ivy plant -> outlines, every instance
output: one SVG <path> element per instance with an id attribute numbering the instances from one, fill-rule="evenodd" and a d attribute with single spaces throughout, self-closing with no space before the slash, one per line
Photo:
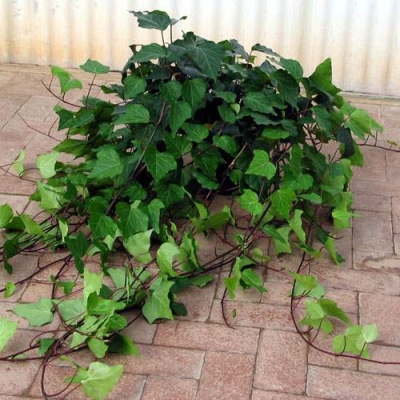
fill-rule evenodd
<path id="1" fill-rule="evenodd" d="M 38 156 L 37 167 L 41 176 L 31 197 L 47 215 L 39 219 L 13 211 L 8 204 L 0 205 L 0 226 L 7 237 L 0 250 L 4 267 L 11 275 L 14 255 L 30 251 L 52 250 L 58 257 L 59 270 L 51 279 L 53 286 L 52 296 L 33 303 L 17 305 L 12 312 L 27 319 L 31 328 L 52 323 L 56 313 L 61 320 L 60 332 L 41 333 L 27 351 L 35 348 L 44 359 L 43 369 L 55 358 L 62 356 L 78 371 L 68 384 L 82 384 L 86 395 L 94 399 L 104 399 L 122 374 L 122 366 L 109 367 L 98 361 L 86 368 L 74 363 L 66 354 L 87 347 L 100 360 L 109 352 L 139 355 L 137 346 L 122 332 L 133 320 L 126 311 L 138 308 L 150 323 L 186 314 L 186 307 L 176 300 L 179 291 L 190 286 L 202 287 L 210 283 L 217 268 L 230 264 L 231 272 L 224 280 L 227 295 L 233 299 L 238 286 L 265 291 L 262 278 L 254 268 L 259 265 L 268 268 L 269 253 L 257 242 L 262 238 L 270 239 L 276 257 L 299 249 L 310 257 L 318 257 L 323 246 L 337 265 L 343 260 L 334 247 L 337 231 L 351 226 L 353 194 L 348 190 L 353 167 L 364 165 L 359 143 L 383 128 L 364 111 L 348 104 L 332 81 L 331 59 L 324 60 L 310 76 L 305 76 L 299 61 L 283 58 L 265 45 L 256 44 L 248 51 L 235 39 L 213 42 L 190 32 L 173 41 L 172 28 L 177 21 L 161 11 L 133 12 L 141 28 L 160 30 L 162 42 L 131 46 L 132 54 L 123 69 L 120 83 L 100 86 L 102 98 L 92 97 L 97 76 L 109 73 L 109 68 L 94 60 L 87 60 L 80 68 L 92 77 L 90 88 L 77 108 L 57 104 L 58 129 L 65 132 L 65 137 L 50 153 Z M 333 332 L 332 319 L 338 319 L 349 327 L 333 340 L 333 353 L 368 357 L 368 344 L 377 337 L 375 326 L 355 326 L 335 302 L 326 298 L 324 290 L 313 275 L 303 275 L 301 266 L 293 274 L 292 302 L 305 300 L 305 314 L 299 325 L 315 331 Z M 205 263 L 199 261 L 199 236 L 228 229 L 232 232 L 228 250 Z M 51 83 L 48 88 L 63 102 L 70 91 L 82 89 L 83 83 L 66 70 L 54 66 L 51 71 L 60 88 L 58 95 Z M 0 350 L 4 349 L 18 326 L 4 317 L 0 321 Z M 25 279 L 8 282 L 2 290 L 6 297 L 35 274 Z M 209 206 L 217 195 L 233 200 L 217 211 Z M 15 171 L 24 179 L 22 151 L 14 164 Z M 7 360 L 20 359 L 22 351 L 2 357 Z M 330 230 L 324 224 L 327 212 L 334 223 Z M 80 280 L 68 278 L 72 266 Z M 99 268 L 88 268 L 95 258 Z M 115 264 L 116 255 L 122 255 L 119 265 Z M 40 266 L 42 271 L 56 262 Z M 66 154 L 73 162 L 63 162 Z M 164 33 L 170 30 L 170 43 Z"/>

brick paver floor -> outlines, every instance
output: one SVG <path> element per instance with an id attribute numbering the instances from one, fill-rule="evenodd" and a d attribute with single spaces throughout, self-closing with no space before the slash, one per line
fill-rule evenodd
<path id="1" fill-rule="evenodd" d="M 252 291 L 238 294 L 236 299 L 225 304 L 227 316 L 236 309 L 236 319 L 229 318 L 234 330 L 224 323 L 221 312 L 222 274 L 207 288 L 183 293 L 180 298 L 188 304 L 189 315 L 171 322 L 149 325 L 140 319 L 127 331 L 139 345 L 142 354 L 140 359 L 124 356 L 111 356 L 106 359 L 111 363 L 122 363 L 124 367 L 123 379 L 109 398 L 115 399 L 214 399 L 262 400 L 277 399 L 400 399 L 400 366 L 380 364 L 328 356 L 307 347 L 295 331 L 289 315 L 289 283 L 276 274 L 264 274 L 268 293 L 262 294 Z M 347 262 L 337 268 L 326 258 L 319 259 L 311 267 L 331 296 L 347 311 L 354 322 L 379 324 L 380 338 L 372 347 L 372 357 L 383 360 L 400 362 L 400 155 L 377 148 L 365 148 L 365 168 L 356 171 L 352 189 L 355 194 L 354 210 L 361 216 L 354 220 L 353 228 L 344 232 L 338 245 Z M 49 69 L 29 66 L 0 65 L 0 165 L 10 164 L 23 147 L 26 152 L 26 167 L 33 167 L 37 155 L 52 149 L 61 134 L 50 130 L 55 120 L 53 108 L 57 101 L 41 86 L 40 79 L 49 79 Z M 1 362 L 0 367 L 0 400 L 41 398 L 39 362 L 13 363 Z M 400 102 L 353 96 L 353 103 L 366 109 L 386 127 L 385 140 L 400 140 Z M 0 170 L 0 204 L 8 203 L 20 211 L 35 209 L 28 199 L 35 187 L 31 182 L 18 180 L 6 170 Z M 7 311 L 17 302 L 33 300 L 48 293 L 49 287 L 40 279 L 20 289 L 10 298 L 0 300 L 0 316 L 17 317 Z M 61 362 L 49 370 L 46 380 L 48 391 L 55 393 L 59 388 L 59 382 L 71 371 Z M 15 348 L 30 341 L 35 334 L 23 321 L 21 331 L 10 345 Z M 35 256 L 23 256 L 15 263 L 16 276 L 35 266 Z M 296 263 L 295 256 L 277 260 L 278 265 Z M 76 356 L 83 363 L 93 360 L 88 352 Z M 329 346 L 331 341 L 320 335 L 318 345 Z M 75 399 L 84 398 L 77 390 L 68 398 Z M 0 269 L 0 281 L 10 280 Z"/>

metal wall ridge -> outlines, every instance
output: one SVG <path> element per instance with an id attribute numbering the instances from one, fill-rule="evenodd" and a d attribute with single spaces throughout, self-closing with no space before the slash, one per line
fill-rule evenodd
<path id="1" fill-rule="evenodd" d="M 258 41 L 272 48 L 284 57 L 298 59 L 304 67 L 306 73 L 310 74 L 318 64 L 328 57 L 332 58 L 335 84 L 346 91 L 400 97 L 400 1 L 396 0 L 204 0 L 89 0 L 0 0 L 0 62 L 77 67 L 89 58 L 96 59 L 114 69 L 121 69 L 130 54 L 129 44 L 136 43 L 160 42 L 159 34 L 138 27 L 135 18 L 128 10 L 140 11 L 158 9 L 167 11 L 173 17 L 188 16 L 187 20 L 179 22 L 174 28 L 176 38 L 183 31 L 193 31 L 198 35 L 218 41 L 234 37 L 248 49 Z"/>

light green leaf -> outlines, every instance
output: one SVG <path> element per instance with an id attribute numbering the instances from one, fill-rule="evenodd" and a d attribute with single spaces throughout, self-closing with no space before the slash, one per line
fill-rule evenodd
<path id="1" fill-rule="evenodd" d="M 45 235 L 40 225 L 35 221 L 29 215 L 25 214 L 20 214 L 20 218 L 23 223 L 25 227 L 26 232 L 33 235 L 43 236 Z"/>
<path id="2" fill-rule="evenodd" d="M 107 396 L 116 386 L 122 375 L 123 369 L 122 365 L 109 366 L 99 362 L 94 362 L 89 365 L 89 369 L 80 383 L 82 384 L 85 395 L 94 400 L 104 400 Z"/>
<path id="3" fill-rule="evenodd" d="M 289 235 L 292 229 L 288 226 L 284 226 L 277 229 L 276 228 L 276 233 L 280 236 L 273 237 L 274 242 L 275 246 L 276 255 L 278 255 L 282 253 L 291 253 L 292 251 L 291 246 L 289 242 Z M 279 239 L 281 238 L 284 240 L 283 242 Z"/>
<path id="4" fill-rule="evenodd" d="M 127 238 L 123 241 L 124 246 L 135 259 L 142 263 L 150 262 L 152 258 L 149 252 L 151 244 L 150 239 L 153 229 L 151 229 L 144 232 L 140 232 L 131 236 Z"/>
<path id="5" fill-rule="evenodd" d="M 4 228 L 12 219 L 14 215 L 12 208 L 7 204 L 5 204 L 0 206 L 0 228 Z"/>
<path id="6" fill-rule="evenodd" d="M 289 221 L 289 225 L 296 234 L 300 241 L 305 244 L 306 240 L 306 237 L 305 232 L 303 228 L 303 224 L 302 217 L 303 211 L 298 209 L 296 209 L 293 216 Z"/>
<path id="7" fill-rule="evenodd" d="M 87 343 L 89 348 L 94 355 L 98 358 L 104 358 L 107 352 L 108 348 L 108 347 L 104 342 L 104 341 L 97 338 L 90 338 Z"/>
<path id="8" fill-rule="evenodd" d="M 173 135 L 177 133 L 187 119 L 190 119 L 192 111 L 190 106 L 187 102 L 183 101 L 175 101 L 170 107 L 169 114 L 169 124 Z"/>
<path id="9" fill-rule="evenodd" d="M 289 220 L 289 216 L 292 206 L 292 204 L 296 197 L 295 193 L 292 189 L 288 188 L 280 188 L 271 195 L 271 202 L 275 212 L 279 215 Z"/>
<path id="10" fill-rule="evenodd" d="M 53 76 L 57 77 L 59 80 L 60 85 L 61 93 L 66 93 L 71 90 L 76 89 L 82 89 L 83 87 L 81 81 L 78 80 L 73 78 L 71 74 L 67 71 L 66 70 L 56 66 L 52 66 L 51 68 L 51 72 Z"/>
<path id="11" fill-rule="evenodd" d="M 5 286 L 4 297 L 5 298 L 11 297 L 15 291 L 16 289 L 16 285 L 12 282 L 6 282 Z M 1 338 L 1 334 L 0 336 Z"/>
<path id="12" fill-rule="evenodd" d="M 157 252 L 157 264 L 159 267 L 161 272 L 167 275 L 172 276 L 177 276 L 177 274 L 173 268 L 173 260 L 180 252 L 179 247 L 174 244 L 168 242 L 164 242 L 159 248 Z"/>
<path id="13" fill-rule="evenodd" d="M 149 146 L 146 151 L 144 155 L 144 159 L 150 173 L 151 173 L 155 180 L 161 180 L 168 172 L 177 169 L 177 164 L 174 158 L 171 154 L 157 151 L 156 146 Z"/>
<path id="14" fill-rule="evenodd" d="M 68 224 L 66 221 L 59 219 L 58 221 L 59 225 L 59 229 L 61 234 L 62 242 L 63 244 L 65 241 L 65 239 L 68 234 L 69 228 L 68 229 Z"/>
<path id="15" fill-rule="evenodd" d="M 43 210 L 50 211 L 56 210 L 60 208 L 67 201 L 64 197 L 65 192 L 65 188 L 61 187 L 55 187 L 45 183 L 38 181 L 37 186 L 40 196 L 40 205 Z"/>
<path id="16" fill-rule="evenodd" d="M 305 200 L 309 201 L 314 204 L 322 204 L 322 199 L 318 194 L 314 193 L 309 193 L 305 194 L 299 195 L 300 198 Z"/>
<path id="17" fill-rule="evenodd" d="M 296 280 L 294 290 L 293 296 L 296 297 L 306 296 L 318 299 L 322 298 L 325 294 L 325 289 L 320 285 L 315 276 L 311 275 L 303 275 L 293 272 L 289 272 L 293 277 Z"/>
<path id="18" fill-rule="evenodd" d="M 118 153 L 115 149 L 109 147 L 99 151 L 97 154 L 97 159 L 95 163 L 92 171 L 88 177 L 91 178 L 102 179 L 109 178 L 113 178 L 119 175 L 123 172 L 123 165 L 121 161 L 120 157 Z"/>
<path id="19" fill-rule="evenodd" d="M 51 299 L 45 298 L 41 298 L 38 302 L 34 303 L 23 304 L 19 304 L 12 310 L 15 314 L 24 318 L 28 320 L 30 327 L 36 327 L 44 325 L 52 322 L 53 318 L 53 304 Z"/>
<path id="20" fill-rule="evenodd" d="M 87 310 L 83 298 L 78 298 L 74 299 L 64 300 L 57 304 L 57 308 L 64 322 L 71 324 L 75 324 L 83 318 Z"/>
<path id="21" fill-rule="evenodd" d="M 84 271 L 84 287 L 83 291 L 84 297 L 84 303 L 87 304 L 87 301 L 90 294 L 94 293 L 99 294 L 102 287 L 104 275 L 103 273 L 94 273 L 90 272 L 87 268 Z"/>
<path id="22" fill-rule="evenodd" d="M 275 176 L 276 172 L 276 168 L 274 164 L 270 162 L 268 153 L 262 150 L 254 150 L 254 157 L 245 173 L 246 174 L 250 174 L 259 176 L 263 176 L 270 180 Z"/>
<path id="23" fill-rule="evenodd" d="M 142 78 L 138 77 L 134 75 L 129 75 L 131 76 L 126 77 L 123 83 L 124 83 L 124 98 L 125 100 L 130 99 L 134 99 L 137 95 L 142 93 L 146 90 L 147 84 L 146 80 Z"/>
<path id="24" fill-rule="evenodd" d="M 79 66 L 83 71 L 94 74 L 106 74 L 110 71 L 110 67 L 106 66 L 95 60 L 88 59 L 84 64 Z"/>
<path id="25" fill-rule="evenodd" d="M 232 276 L 230 277 L 224 278 L 224 283 L 226 290 L 227 290 L 229 299 L 231 299 L 231 300 L 235 298 L 235 292 L 239 284 L 240 278 L 239 276 Z"/>
<path id="26" fill-rule="evenodd" d="M 10 321 L 5 317 L 1 317 L 0 320 L 0 352 L 4 349 L 10 339 L 13 337 L 17 330 L 18 324 L 18 322 Z"/>
<path id="27" fill-rule="evenodd" d="M 44 356 L 51 347 L 57 340 L 58 339 L 52 338 L 42 338 L 39 340 L 39 344 L 40 343 L 38 352 L 40 356 Z"/>
<path id="28" fill-rule="evenodd" d="M 275 128 L 267 127 L 266 129 L 265 127 L 262 133 L 262 137 L 269 138 L 267 139 L 275 140 L 284 139 L 289 137 L 289 132 L 281 128 L 277 127 Z"/>
<path id="29" fill-rule="evenodd" d="M 150 294 L 147 298 L 145 303 L 142 309 L 143 314 L 149 323 L 153 323 L 157 319 L 167 319 L 172 320 L 173 318 L 172 312 L 170 307 L 170 303 L 169 294 L 171 288 L 174 284 L 173 282 L 163 281 L 160 278 L 152 283 L 151 289 L 154 287 Z"/>
<path id="30" fill-rule="evenodd" d="M 17 158 L 13 161 L 12 166 L 15 172 L 19 175 L 23 174 L 24 170 L 23 162 L 25 158 L 25 151 L 23 150 L 21 150 Z"/>
<path id="31" fill-rule="evenodd" d="M 257 215 L 261 213 L 263 209 L 262 205 L 259 201 L 258 196 L 256 193 L 249 189 L 244 189 L 243 193 L 238 199 L 238 201 L 241 207 L 246 211 L 254 215 Z"/>
<path id="32" fill-rule="evenodd" d="M 263 281 L 257 273 L 251 268 L 247 268 L 242 271 L 241 277 L 242 279 L 246 284 L 247 285 L 256 289 L 260 292 L 266 292 L 266 290 L 263 286 Z"/>
<path id="33" fill-rule="evenodd" d="M 366 343 L 371 343 L 375 341 L 378 337 L 378 328 L 376 324 L 369 324 L 371 325 L 366 325 L 362 326 L 361 331 L 364 339 Z"/>
<path id="34" fill-rule="evenodd" d="M 146 124 L 150 122 L 150 115 L 148 110 L 141 104 L 127 104 L 124 113 L 120 114 L 116 114 L 117 117 L 114 122 L 116 125 L 123 124 Z"/>

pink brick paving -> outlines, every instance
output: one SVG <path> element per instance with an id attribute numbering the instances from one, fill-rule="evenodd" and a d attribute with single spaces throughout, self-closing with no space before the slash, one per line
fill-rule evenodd
<path id="1" fill-rule="evenodd" d="M 183 293 L 182 298 L 189 306 L 189 316 L 175 321 L 150 326 L 140 319 L 127 331 L 140 346 L 142 358 L 111 356 L 107 359 L 111 364 L 124 363 L 124 375 L 119 385 L 111 395 L 110 399 L 183 399 L 292 400 L 311 399 L 400 399 L 400 366 L 371 364 L 363 361 L 336 359 L 309 349 L 295 332 L 290 320 L 288 294 L 291 286 L 278 275 L 265 273 L 265 286 L 271 292 L 261 295 L 256 292 L 240 293 L 234 301 L 226 305 L 227 315 L 234 307 L 238 317 L 229 319 L 235 330 L 225 325 L 220 311 L 221 279 L 217 274 L 214 284 L 204 290 Z M 347 261 L 341 268 L 332 265 L 327 257 L 311 265 L 311 269 L 325 286 L 329 296 L 338 301 L 354 321 L 362 323 L 376 322 L 380 329 L 380 340 L 371 347 L 373 357 L 390 361 L 400 360 L 400 155 L 377 149 L 366 149 L 365 154 L 365 168 L 356 172 L 352 188 L 355 194 L 355 210 L 362 216 L 355 219 L 353 229 L 343 233 L 344 238 L 339 246 Z M 41 86 L 40 80 L 49 74 L 49 69 L 28 66 L 0 65 L 0 165 L 9 164 L 25 147 L 28 165 L 33 166 L 36 156 L 52 148 L 60 134 L 54 131 L 52 137 L 47 137 L 37 131 L 48 132 L 55 119 L 52 109 L 56 102 Z M 0 367 L 0 400 L 41 398 L 37 362 L 15 363 L 1 362 Z M 387 139 L 400 141 L 400 103 L 355 97 L 356 106 L 369 110 L 385 126 Z M 35 185 L 8 175 L 0 169 L 0 204 L 7 202 L 20 211 L 27 210 L 33 213 L 36 208 L 27 200 Z M 36 299 L 49 291 L 44 276 L 35 283 L 21 288 L 10 299 L 0 301 L 0 315 L 15 319 L 8 311 L 16 302 Z M 52 366 L 46 379 L 49 392 L 57 392 L 63 379 L 70 371 L 66 365 L 60 362 Z M 35 266 L 35 257 L 20 256 L 15 265 L 17 275 Z M 34 334 L 24 323 L 23 329 L 10 345 L 15 348 L 30 341 Z M 92 361 L 92 355 L 84 352 L 77 356 L 83 363 Z M 279 265 L 294 265 L 296 258 L 278 260 Z M 318 344 L 324 347 L 330 344 L 328 339 L 321 337 Z M 76 390 L 69 398 L 74 399 L 85 398 Z M 2 269 L 0 278 L 3 283 L 8 278 Z"/>

